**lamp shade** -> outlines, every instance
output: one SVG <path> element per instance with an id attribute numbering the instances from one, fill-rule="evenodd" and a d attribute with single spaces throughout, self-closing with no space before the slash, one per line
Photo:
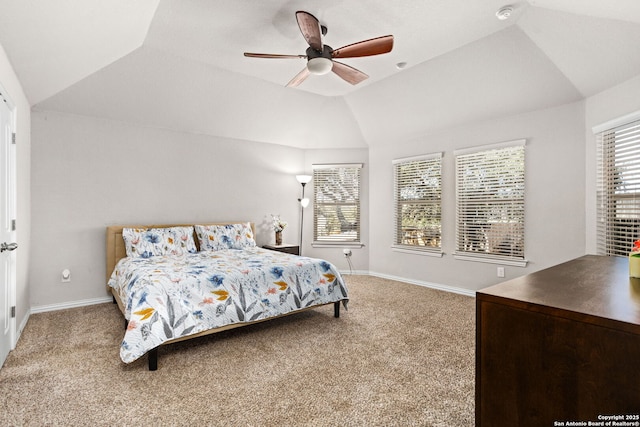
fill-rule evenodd
<path id="1" fill-rule="evenodd" d="M 313 58 L 308 61 L 307 66 L 310 73 L 318 75 L 323 75 L 328 73 L 332 70 L 333 64 L 331 60 L 327 58 L 321 57 L 316 57 L 318 58 Z"/>
<path id="2" fill-rule="evenodd" d="M 306 208 L 309 204 L 310 200 L 307 198 L 302 198 L 301 200 L 300 198 L 300 203 L 302 207 L 302 208 Z"/>
<path id="3" fill-rule="evenodd" d="M 310 175 L 296 175 L 296 178 L 298 182 L 302 184 L 306 184 L 310 182 L 312 180 L 312 176 Z"/>

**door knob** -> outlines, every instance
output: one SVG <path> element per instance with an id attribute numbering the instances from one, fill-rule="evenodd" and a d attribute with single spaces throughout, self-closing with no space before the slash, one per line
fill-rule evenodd
<path id="1" fill-rule="evenodd" d="M 0 244 L 0 252 L 8 251 L 12 251 L 16 249 L 17 249 L 18 246 L 17 243 L 8 243 L 4 242 Z"/>

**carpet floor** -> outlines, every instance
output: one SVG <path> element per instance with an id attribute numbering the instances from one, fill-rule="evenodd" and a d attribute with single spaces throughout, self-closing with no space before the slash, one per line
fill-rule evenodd
<path id="1" fill-rule="evenodd" d="M 161 347 L 157 372 L 147 371 L 146 358 L 125 365 L 119 358 L 119 345 L 124 333 L 123 317 L 115 304 L 103 304 L 31 315 L 15 350 L 10 353 L 0 372 L 0 425 L 12 426 L 35 425 L 98 425 L 121 426 L 137 425 L 288 426 L 474 426 L 475 300 L 470 297 L 369 276 L 344 275 L 350 294 L 349 310 L 342 309 L 340 318 L 334 318 L 331 305 L 262 323 Z"/>

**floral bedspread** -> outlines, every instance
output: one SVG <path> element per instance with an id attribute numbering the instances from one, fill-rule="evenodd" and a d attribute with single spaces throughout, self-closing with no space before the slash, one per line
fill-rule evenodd
<path id="1" fill-rule="evenodd" d="M 125 316 L 129 322 L 120 350 L 120 357 L 126 363 L 130 363 L 165 341 L 233 323 L 249 322 L 268 318 L 308 307 L 342 300 L 345 307 L 348 299 L 347 288 L 336 267 L 324 260 L 291 255 L 255 247 L 240 250 L 232 249 L 175 256 L 158 256 L 150 258 L 124 258 L 118 262 L 108 284 L 116 290 L 125 305 Z"/>

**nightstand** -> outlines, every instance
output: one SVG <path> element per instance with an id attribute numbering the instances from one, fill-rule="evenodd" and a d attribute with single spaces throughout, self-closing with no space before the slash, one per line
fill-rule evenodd
<path id="1" fill-rule="evenodd" d="M 267 244 L 269 245 L 264 245 L 263 248 L 276 251 L 291 254 L 298 255 L 300 254 L 299 247 L 298 245 L 287 244 L 277 245 L 273 245 Z"/>

